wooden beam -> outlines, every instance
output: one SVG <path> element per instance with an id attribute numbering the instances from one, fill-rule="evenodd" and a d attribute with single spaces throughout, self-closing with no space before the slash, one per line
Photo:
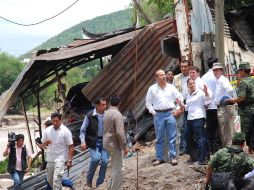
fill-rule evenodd
<path id="1" fill-rule="evenodd" d="M 222 0 L 215 0 L 215 43 L 216 55 L 220 63 L 222 63 L 225 67 L 225 58 L 224 41 L 224 1 Z"/>
<path id="2" fill-rule="evenodd" d="M 32 153 L 34 153 L 33 145 L 31 135 L 28 121 L 28 117 L 27 116 L 24 102 L 23 97 L 20 98 L 21 102 L 21 105 L 25 119 L 27 128 L 27 132 L 29 137 L 30 146 L 31 146 Z"/>
<path id="3" fill-rule="evenodd" d="M 40 84 L 38 84 L 37 97 L 37 108 L 38 116 L 38 120 L 39 132 L 41 140 L 42 138 L 42 131 L 41 124 L 42 126 L 41 117 L 40 102 L 40 94 L 39 87 L 40 89 Z M 45 162 L 44 151 L 42 148 L 42 163 L 43 163 Z"/>

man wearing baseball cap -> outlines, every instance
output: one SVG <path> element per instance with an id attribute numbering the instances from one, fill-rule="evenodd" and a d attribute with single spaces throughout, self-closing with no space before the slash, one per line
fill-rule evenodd
<path id="1" fill-rule="evenodd" d="M 250 75 L 251 68 L 250 67 L 250 63 L 246 62 L 242 62 L 244 63 L 239 64 L 239 68 L 237 71 L 240 77 L 243 78 L 238 87 L 237 96 L 237 98 L 232 98 L 228 100 L 229 102 L 233 103 L 237 103 L 239 107 L 239 111 L 241 126 L 241 131 L 246 134 L 245 135 L 247 147 L 248 145 L 250 154 L 252 152 L 250 146 L 250 138 L 254 138 L 250 136 L 249 128 L 250 124 L 250 117 L 254 110 L 254 80 Z M 252 149 L 254 148 L 253 146 Z"/>

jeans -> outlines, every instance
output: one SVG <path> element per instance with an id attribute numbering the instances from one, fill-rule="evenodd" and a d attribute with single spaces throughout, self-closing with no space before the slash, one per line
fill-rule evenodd
<path id="1" fill-rule="evenodd" d="M 90 153 L 91 159 L 87 175 L 87 183 L 92 184 L 92 181 L 97 167 L 100 163 L 100 169 L 98 178 L 96 182 L 96 187 L 97 187 L 103 183 L 105 178 L 109 156 L 108 152 L 104 149 L 103 148 L 103 143 L 102 139 L 97 139 L 96 144 L 96 148 L 90 148 Z"/>
<path id="2" fill-rule="evenodd" d="M 154 116 L 154 122 L 156 137 L 156 159 L 161 161 L 164 160 L 163 158 L 164 142 L 163 144 L 164 139 L 164 135 L 166 134 L 168 147 L 169 153 L 169 160 L 175 159 L 176 155 L 176 142 L 177 132 L 176 125 L 176 121 L 174 117 L 171 113 L 172 112 L 157 112 Z"/>
<path id="3" fill-rule="evenodd" d="M 203 118 L 199 119 L 189 120 L 187 122 L 187 128 L 185 134 L 185 135 L 187 142 L 187 151 L 191 158 L 195 160 L 203 162 L 204 160 L 205 162 L 206 150 L 206 138 L 204 126 L 205 124 L 205 119 Z"/>
<path id="4" fill-rule="evenodd" d="M 14 190 L 21 190 L 21 184 L 23 180 L 25 173 L 26 172 L 22 171 L 15 170 L 14 172 L 10 173 L 11 176 L 14 182 Z"/>

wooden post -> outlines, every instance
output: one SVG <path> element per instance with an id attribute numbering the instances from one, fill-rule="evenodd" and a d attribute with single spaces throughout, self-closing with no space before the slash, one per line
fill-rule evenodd
<path id="1" fill-rule="evenodd" d="M 39 98 L 40 93 L 39 88 L 40 90 L 39 86 L 40 88 L 40 84 L 38 85 L 37 94 L 37 106 L 38 118 L 38 122 L 39 130 L 40 138 L 42 138 L 42 130 L 41 126 L 42 124 L 41 119 L 40 104 L 40 96 Z M 42 163 L 46 162 L 45 161 L 44 155 L 44 151 L 42 148 Z"/>
<path id="2" fill-rule="evenodd" d="M 101 56 L 100 58 L 100 68 L 102 71 L 103 67 L 103 60 Z"/>
<path id="3" fill-rule="evenodd" d="M 63 103 L 65 103 L 62 105 L 66 105 L 67 102 L 65 93 L 66 89 L 66 85 L 64 88 L 65 83 L 64 85 L 61 81 L 61 78 L 56 70 L 56 76 L 58 83 L 58 90 L 63 99 Z"/>
<path id="4" fill-rule="evenodd" d="M 21 98 L 21 105 L 24 115 L 26 122 L 27 130 L 29 138 L 31 148 L 33 154 L 34 152 L 33 145 L 31 135 L 28 121 L 28 117 L 27 116 L 25 107 L 23 98 L 21 96 L 20 100 Z"/>
<path id="5" fill-rule="evenodd" d="M 216 55 L 220 63 L 221 62 L 225 67 L 225 60 L 224 43 L 224 0 L 215 0 L 215 37 Z"/>

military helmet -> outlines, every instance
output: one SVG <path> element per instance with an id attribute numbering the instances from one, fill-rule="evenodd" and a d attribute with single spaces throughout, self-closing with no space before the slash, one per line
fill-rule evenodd
<path id="1" fill-rule="evenodd" d="M 245 141 L 245 134 L 243 133 L 238 132 L 234 133 L 234 134 L 232 138 L 232 144 L 237 145 L 242 145 Z"/>
<path id="2" fill-rule="evenodd" d="M 248 62 L 243 62 L 239 64 L 239 67 L 237 71 L 241 70 L 245 70 L 250 69 L 250 63 Z"/>

